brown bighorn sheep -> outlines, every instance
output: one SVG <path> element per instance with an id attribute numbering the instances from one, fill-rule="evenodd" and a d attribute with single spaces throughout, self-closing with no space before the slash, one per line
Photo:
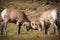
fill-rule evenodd
<path id="1" fill-rule="evenodd" d="M 21 10 L 9 8 L 4 9 L 1 13 L 1 15 L 3 22 L 1 32 L 2 35 L 4 31 L 6 35 L 7 29 L 8 20 L 9 21 L 16 22 L 17 26 L 17 34 L 20 34 L 20 30 L 21 26 L 24 22 L 29 22 L 30 24 L 30 20 L 28 19 L 26 14 Z M 28 30 L 27 25 L 26 28 L 25 26 L 26 30 Z"/>
<path id="2" fill-rule="evenodd" d="M 58 35 L 59 33 L 58 33 L 58 28 L 56 24 L 56 21 L 57 21 L 58 17 L 57 15 L 58 15 L 58 10 L 57 9 L 51 9 L 46 11 L 40 16 L 39 21 L 42 24 L 42 30 L 44 30 L 44 25 L 46 23 L 48 24 L 48 23 L 51 23 L 52 25 L 54 25 L 56 34 Z M 49 34 L 49 30 L 48 30 L 48 34 Z M 46 22 L 44 23 L 44 22 Z"/>
<path id="3" fill-rule="evenodd" d="M 42 27 L 42 30 L 44 30 L 44 26 L 47 25 L 49 26 L 50 24 L 54 25 L 55 31 L 58 36 L 59 32 L 58 34 L 58 28 L 56 24 L 56 22 L 58 18 L 57 14 L 58 16 L 58 10 L 56 9 L 50 9 L 48 10 L 43 13 L 42 14 L 39 19 L 38 24 L 39 25 L 43 26 Z M 49 35 L 49 31 L 48 29 L 48 33 Z M 36 26 L 36 25 L 35 24 L 35 26 Z"/>

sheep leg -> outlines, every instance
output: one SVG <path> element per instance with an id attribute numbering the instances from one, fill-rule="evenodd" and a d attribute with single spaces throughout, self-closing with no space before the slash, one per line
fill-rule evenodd
<path id="1" fill-rule="evenodd" d="M 3 26 L 1 32 L 2 30 L 2 35 L 3 33 L 4 32 L 7 36 L 7 25 L 9 20 L 10 19 L 6 18 L 5 19 L 3 22 Z"/>
<path id="2" fill-rule="evenodd" d="M 17 22 L 17 28 L 18 26 L 17 31 L 18 36 L 20 33 L 21 25 L 23 25 L 19 22 Z"/>
<path id="3" fill-rule="evenodd" d="M 4 24 L 4 20 L 2 23 L 1 31 L 1 35 L 3 35 Z"/>
<path id="4" fill-rule="evenodd" d="M 54 26 L 55 27 L 55 31 L 56 35 L 59 35 L 58 28 L 54 21 L 51 21 L 51 22 Z"/>
<path id="5" fill-rule="evenodd" d="M 59 35 L 58 29 L 56 24 L 54 22 L 55 30 L 56 35 Z"/>
<path id="6" fill-rule="evenodd" d="M 42 29 L 44 32 L 44 22 L 40 22 L 42 23 Z"/>
<path id="7" fill-rule="evenodd" d="M 4 32 L 7 36 L 7 26 L 8 22 L 5 22 L 4 25 Z"/>

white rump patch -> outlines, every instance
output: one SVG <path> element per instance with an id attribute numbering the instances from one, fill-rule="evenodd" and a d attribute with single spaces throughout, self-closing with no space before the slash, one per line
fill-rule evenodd
<path id="1" fill-rule="evenodd" d="M 55 21 L 57 18 L 57 10 L 55 8 L 51 13 L 52 16 Z"/>
<path id="2" fill-rule="evenodd" d="M 6 14 L 7 9 L 4 9 L 1 14 L 2 19 L 4 19 L 4 17 Z"/>

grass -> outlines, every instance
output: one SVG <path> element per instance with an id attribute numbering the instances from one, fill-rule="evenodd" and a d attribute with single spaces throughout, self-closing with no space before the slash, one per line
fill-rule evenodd
<path id="1" fill-rule="evenodd" d="M 27 32 L 24 31 L 24 27 L 22 25 L 21 28 L 20 32 L 21 32 L 19 36 L 17 35 L 16 30 L 17 32 L 17 28 L 16 24 L 12 23 L 9 23 L 8 26 L 8 31 L 7 29 L 8 33 L 6 37 L 6 35 L 0 35 L 0 40 L 59 40 L 60 39 L 60 35 L 58 35 L 58 36 L 53 33 L 53 28 L 49 28 L 52 30 L 50 32 L 52 33 L 49 35 L 44 34 L 44 32 L 42 31 L 35 30 L 31 29 Z M 27 3 L 15 2 L 11 2 L 2 7 L 5 8 L 12 8 L 23 9 L 26 14 L 30 20 L 31 21 L 37 21 L 42 13 L 43 12 L 48 8 L 50 7 L 53 8 L 56 6 L 52 5 L 54 6 L 50 5 L 41 4 L 43 5 L 41 5 L 37 3 L 33 3 L 25 2 Z M 38 11 L 36 14 L 32 14 L 31 12 L 33 11 L 33 7 L 37 7 Z M 26 6 L 30 8 L 27 12 L 25 9 L 25 8 Z M 60 5 L 59 8 L 60 10 Z M 0 20 L 1 20 L 1 19 L 0 18 Z M 52 27 L 53 27 L 53 26 L 52 25 Z"/>
<path id="2" fill-rule="evenodd" d="M 17 35 L 16 30 L 17 32 L 17 29 L 16 24 L 12 23 L 9 23 L 8 26 L 8 31 L 7 29 L 8 33 L 6 37 L 6 35 L 0 35 L 0 40 L 14 40 L 12 39 L 17 40 L 59 40 L 60 39 L 60 35 L 55 35 L 54 33 L 49 35 L 44 34 L 44 32 L 42 31 L 35 30 L 31 29 L 27 32 L 25 31 L 23 26 L 21 26 L 21 28 L 20 33 L 21 31 L 20 35 Z"/>

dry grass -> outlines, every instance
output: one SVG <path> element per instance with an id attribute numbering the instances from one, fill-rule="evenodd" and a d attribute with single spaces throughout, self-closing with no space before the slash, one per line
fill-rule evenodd
<path id="1" fill-rule="evenodd" d="M 32 29 L 27 32 L 24 31 L 24 27 L 22 26 L 20 35 L 18 36 L 16 33 L 17 29 L 16 24 L 12 23 L 9 23 L 8 26 L 8 31 L 7 29 L 8 33 L 7 36 L 3 35 L 0 35 L 0 40 L 59 40 L 60 39 L 60 35 L 58 35 L 58 36 L 54 34 L 54 33 L 49 35 L 45 35 L 43 31 L 34 30 Z M 31 21 L 36 21 L 40 18 L 39 17 L 42 13 L 43 12 L 47 9 L 48 6 L 48 8 L 51 7 L 52 8 L 56 6 L 41 4 L 43 5 L 41 5 L 37 3 L 33 3 L 33 4 L 29 2 L 24 3 L 18 2 L 11 2 L 7 4 L 3 7 L 6 8 L 12 8 L 23 9 L 26 13 L 26 14 L 30 20 Z M 33 11 L 33 7 L 37 7 L 38 11 L 36 14 L 32 14 L 31 12 Z M 27 5 L 30 9 L 27 11 L 26 12 L 25 8 Z M 51 28 L 51 34 L 53 32 L 53 28 Z M 59 6 L 59 8 L 60 8 L 60 7 Z M 1 19 L 0 18 L 0 20 L 1 20 Z"/>
<path id="2" fill-rule="evenodd" d="M 20 35 L 18 36 L 16 33 L 17 28 L 15 24 L 13 23 L 9 23 L 8 26 L 8 30 L 7 30 L 8 32 L 7 36 L 3 35 L 0 35 L 0 40 L 59 40 L 60 39 L 60 35 L 51 34 L 49 35 L 44 34 L 44 32 L 42 31 L 35 30 L 31 29 L 27 32 L 25 32 L 23 26 L 22 26 Z"/>

